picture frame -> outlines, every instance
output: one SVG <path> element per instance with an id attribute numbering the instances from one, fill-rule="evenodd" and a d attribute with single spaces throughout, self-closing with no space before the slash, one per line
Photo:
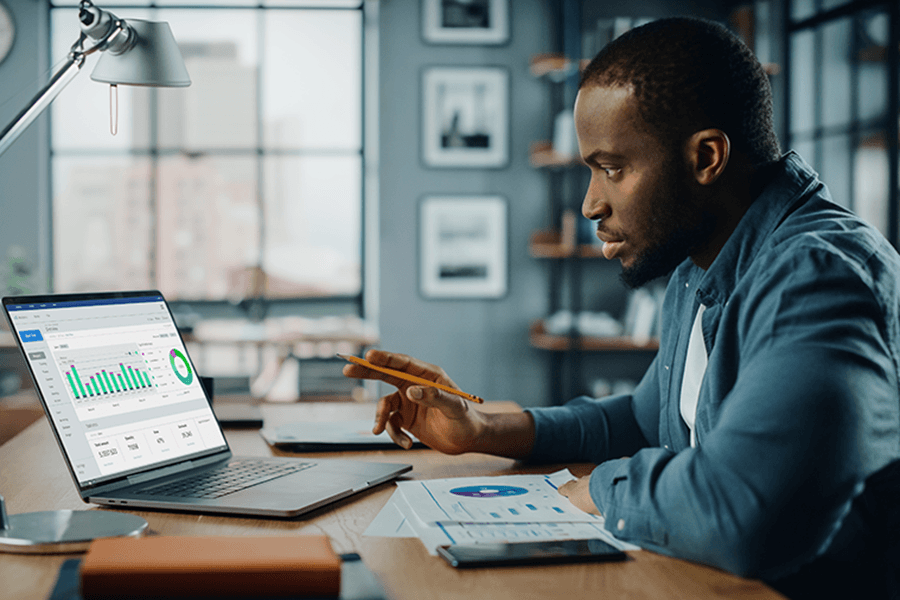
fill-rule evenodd
<path id="1" fill-rule="evenodd" d="M 509 164 L 509 71 L 504 67 L 427 67 L 422 74 L 422 158 L 425 166 L 440 168 L 501 168 Z"/>
<path id="2" fill-rule="evenodd" d="M 495 299 L 507 294 L 508 263 L 507 200 L 499 195 L 459 196 L 442 195 L 424 197 L 420 203 L 420 292 L 424 298 L 463 299 Z"/>
<path id="3" fill-rule="evenodd" d="M 496 45 L 507 42 L 510 34 L 509 17 L 509 0 L 422 0 L 422 33 L 424 41 L 434 44 L 473 44 Z"/>

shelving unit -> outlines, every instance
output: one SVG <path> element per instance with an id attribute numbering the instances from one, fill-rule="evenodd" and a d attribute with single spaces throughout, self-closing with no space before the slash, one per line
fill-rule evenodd
<path id="1" fill-rule="evenodd" d="M 612 351 L 657 351 L 659 346 L 658 340 L 652 339 L 645 343 L 640 343 L 628 336 L 604 337 L 580 336 L 567 336 L 550 334 L 546 332 L 543 321 L 537 321 L 532 324 L 529 335 L 530 342 L 534 347 L 551 351 L 568 351 L 574 348 L 580 351 L 593 351 L 597 352 Z"/>
<path id="2" fill-rule="evenodd" d="M 553 150 L 551 141 L 539 141 L 533 143 L 530 149 L 530 163 L 533 167 L 540 168 L 561 168 L 583 164 L 579 156 L 571 156 L 559 154 Z"/>
<path id="3" fill-rule="evenodd" d="M 532 143 L 529 156 L 531 166 L 545 173 L 548 183 L 548 227 L 532 233 L 529 245 L 529 254 L 536 259 L 547 261 L 549 314 L 568 309 L 574 315 L 582 311 L 582 272 L 587 263 L 603 258 L 601 246 L 579 239 L 578 224 L 582 195 L 587 185 L 587 171 L 579 155 L 560 154 L 554 150 L 552 142 L 543 140 Z M 530 346 L 546 352 L 548 361 L 551 403 L 560 404 L 586 391 L 582 366 L 582 355 L 587 352 L 656 352 L 659 343 L 652 339 L 643 344 L 629 337 L 597 337 L 581 335 L 574 327 L 566 334 L 549 334 L 542 319 L 531 324 L 529 335 Z M 534 56 L 530 62 L 530 73 L 547 82 L 551 118 L 574 103 L 578 71 L 586 66 L 587 61 L 570 58 L 563 53 L 547 53 Z M 559 47 L 568 49 L 580 48 L 579 35 L 571 14 L 580 10 L 580 2 L 562 2 L 560 18 L 555 33 Z"/>

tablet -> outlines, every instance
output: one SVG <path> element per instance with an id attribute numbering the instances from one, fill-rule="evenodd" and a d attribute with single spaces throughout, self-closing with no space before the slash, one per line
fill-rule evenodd
<path id="1" fill-rule="evenodd" d="M 270 428 L 261 428 L 260 433 L 267 443 L 281 450 L 296 452 L 365 450 L 381 450 L 404 449 L 392 441 L 387 432 L 376 435 L 372 433 L 373 420 L 351 420 L 332 422 L 298 422 Z M 413 448 L 425 448 L 423 444 L 413 437 Z"/>

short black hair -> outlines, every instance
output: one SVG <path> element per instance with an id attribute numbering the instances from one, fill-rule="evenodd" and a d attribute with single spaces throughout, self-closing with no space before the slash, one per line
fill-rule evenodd
<path id="1" fill-rule="evenodd" d="M 779 143 L 774 130 L 771 86 L 764 69 L 749 47 L 725 27 L 715 22 L 689 17 L 675 17 L 653 21 L 625 33 L 605 46 L 583 71 L 579 89 L 590 85 L 631 87 L 638 102 L 638 110 L 650 133 L 670 147 L 676 147 L 696 131 L 711 127 L 720 129 L 728 135 L 735 149 L 744 152 L 755 166 L 778 160 L 780 153 Z"/>

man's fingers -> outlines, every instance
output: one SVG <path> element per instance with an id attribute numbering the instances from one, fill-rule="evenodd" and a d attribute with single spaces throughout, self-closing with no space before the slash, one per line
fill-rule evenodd
<path id="1" fill-rule="evenodd" d="M 364 366 L 353 363 L 353 364 L 344 365 L 342 369 L 342 374 L 346 377 L 353 379 L 360 379 L 379 380 L 398 388 L 409 384 L 406 380 L 368 368 Z"/>
<path id="2" fill-rule="evenodd" d="M 388 352 L 376 349 L 371 349 L 366 354 L 365 358 L 371 363 L 375 365 L 401 371 L 427 379 L 432 380 L 441 380 L 447 378 L 443 370 L 437 366 L 414 358 L 407 355 Z"/>
<path id="3" fill-rule="evenodd" d="M 401 400 L 398 396 L 398 391 L 380 399 L 376 407 L 375 422 L 373 428 L 373 433 L 377 435 L 384 431 L 387 422 L 391 414 L 399 409 Z"/>
<path id="4" fill-rule="evenodd" d="M 438 409 L 445 414 L 452 417 L 457 417 L 468 411 L 467 401 L 457 396 L 429 386 L 411 386 L 406 391 L 406 398 L 420 405 L 425 407 Z"/>
<path id="5" fill-rule="evenodd" d="M 401 429 L 403 416 L 396 412 L 391 415 L 386 424 L 386 430 L 393 441 L 405 449 L 409 449 L 412 445 L 412 439 Z"/>

